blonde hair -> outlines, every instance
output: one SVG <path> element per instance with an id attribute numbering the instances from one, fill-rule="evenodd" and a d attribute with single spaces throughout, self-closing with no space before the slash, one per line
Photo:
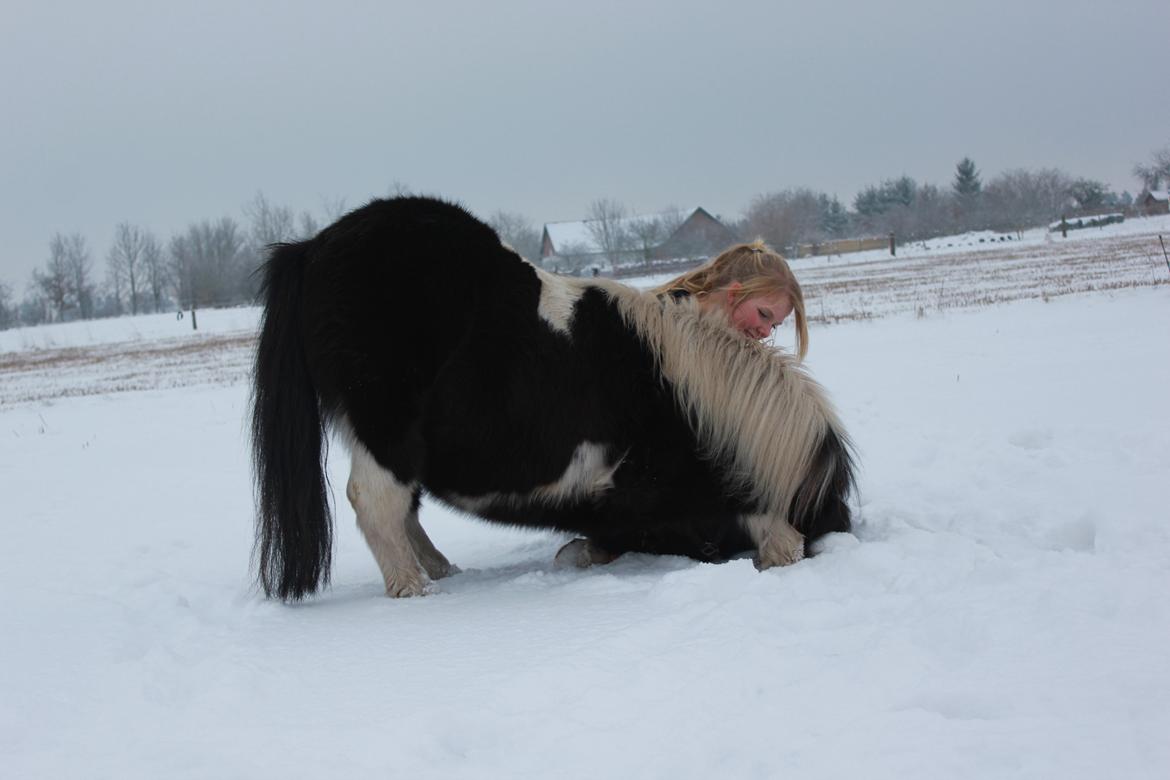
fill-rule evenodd
<path id="1" fill-rule="evenodd" d="M 797 352 L 801 360 L 807 355 L 809 337 L 802 290 L 785 259 L 760 240 L 732 246 L 707 263 L 652 290 L 656 295 L 684 293 L 698 299 L 737 282 L 742 286 L 733 293 L 732 306 L 736 305 L 746 297 L 784 293 L 792 303 L 795 320 Z"/>

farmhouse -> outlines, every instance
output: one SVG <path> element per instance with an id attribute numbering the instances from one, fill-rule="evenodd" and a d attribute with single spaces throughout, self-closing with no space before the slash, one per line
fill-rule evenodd
<path id="1" fill-rule="evenodd" d="M 733 232 L 705 209 L 698 207 L 692 209 L 614 219 L 548 223 L 543 226 L 541 260 L 545 267 L 561 270 L 581 269 L 590 267 L 611 269 L 623 265 L 643 264 L 656 260 L 683 258 L 695 259 L 712 256 L 737 240 Z"/>
<path id="2" fill-rule="evenodd" d="M 1142 214 L 1149 216 L 1170 213 L 1170 190 L 1147 190 L 1138 198 L 1137 205 Z"/>

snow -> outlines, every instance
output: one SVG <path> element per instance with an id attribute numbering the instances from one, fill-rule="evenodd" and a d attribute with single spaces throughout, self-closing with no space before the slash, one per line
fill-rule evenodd
<path id="1" fill-rule="evenodd" d="M 949 255 L 993 253 L 1005 250 L 1041 250 L 1061 239 L 1051 236 L 1051 231 L 1043 226 L 1018 232 L 974 231 L 960 235 L 939 237 L 922 241 L 905 242 L 899 241 L 896 248 L 897 256 L 904 259 L 945 257 Z M 1155 245 L 1157 233 L 1170 234 L 1170 215 L 1128 219 L 1124 222 L 1080 230 L 1068 241 L 1137 236 L 1154 236 Z M 804 267 L 815 267 L 834 262 L 855 263 L 889 260 L 888 248 L 839 255 L 811 257 L 792 260 L 794 271 Z"/>
<path id="2" fill-rule="evenodd" d="M 250 331 L 254 332 L 258 326 L 260 310 L 255 306 L 217 309 L 199 309 L 196 314 L 197 331 L 192 329 L 190 311 L 185 311 L 180 319 L 174 311 L 155 314 L 98 319 L 0 330 L 0 353 L 5 352 L 87 346 L 123 342 L 154 342 L 161 339 L 186 339 L 203 335 Z"/>
<path id="3" fill-rule="evenodd" d="M 665 777 L 938 778 L 1159 778 L 1170 776 L 1170 522 L 1164 485 L 1170 470 L 1170 287 L 1164 284 L 916 313 L 879 305 L 876 318 L 814 325 L 808 366 L 834 397 L 861 462 L 858 529 L 828 539 L 819 557 L 759 574 L 746 559 L 715 566 L 672 557 L 629 556 L 585 572 L 554 569 L 551 559 L 565 537 L 490 526 L 427 503 L 421 519 L 439 548 L 464 570 L 419 599 L 388 600 L 342 493 L 348 466 L 339 445 L 329 462 L 338 516 L 334 585 L 314 600 L 291 606 L 262 600 L 251 582 L 252 504 L 247 438 L 244 345 L 199 354 L 226 367 L 148 389 L 120 390 L 107 379 L 124 371 L 100 361 L 74 366 L 46 393 L 0 402 L 0 449 L 5 565 L 0 570 L 0 768 L 10 777 Z M 58 348 L 117 337 L 116 323 L 52 335 Z M 162 319 L 136 318 L 139 339 L 170 343 Z M 254 328 L 254 310 L 236 310 L 222 330 Z"/>

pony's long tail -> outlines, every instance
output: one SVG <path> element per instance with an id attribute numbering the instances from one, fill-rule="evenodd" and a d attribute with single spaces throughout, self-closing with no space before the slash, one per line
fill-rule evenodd
<path id="1" fill-rule="evenodd" d="M 260 294 L 265 305 L 255 363 L 252 427 L 253 456 L 257 498 L 257 546 L 260 581 L 266 596 L 297 600 L 311 594 L 328 581 L 332 543 L 332 526 L 323 461 L 324 425 L 319 399 L 307 366 L 303 342 L 303 298 L 305 251 L 302 244 L 275 245 L 263 270 L 264 276 Z"/>

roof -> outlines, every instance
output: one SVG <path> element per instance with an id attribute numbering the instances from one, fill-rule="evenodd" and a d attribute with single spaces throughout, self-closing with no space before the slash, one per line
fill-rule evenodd
<path id="1" fill-rule="evenodd" d="M 570 247 L 585 254 L 600 253 L 604 251 L 597 243 L 590 230 L 590 226 L 599 220 L 586 220 L 584 221 L 545 223 L 544 227 L 552 244 L 554 251 L 559 253 L 562 249 Z M 697 207 L 689 209 L 633 216 L 618 220 L 622 229 L 631 229 L 639 224 L 666 218 L 677 218 L 679 225 L 701 209 Z"/>
<path id="2" fill-rule="evenodd" d="M 1170 200 L 1170 190 L 1148 190 L 1148 195 L 1159 201 L 1166 201 Z"/>

